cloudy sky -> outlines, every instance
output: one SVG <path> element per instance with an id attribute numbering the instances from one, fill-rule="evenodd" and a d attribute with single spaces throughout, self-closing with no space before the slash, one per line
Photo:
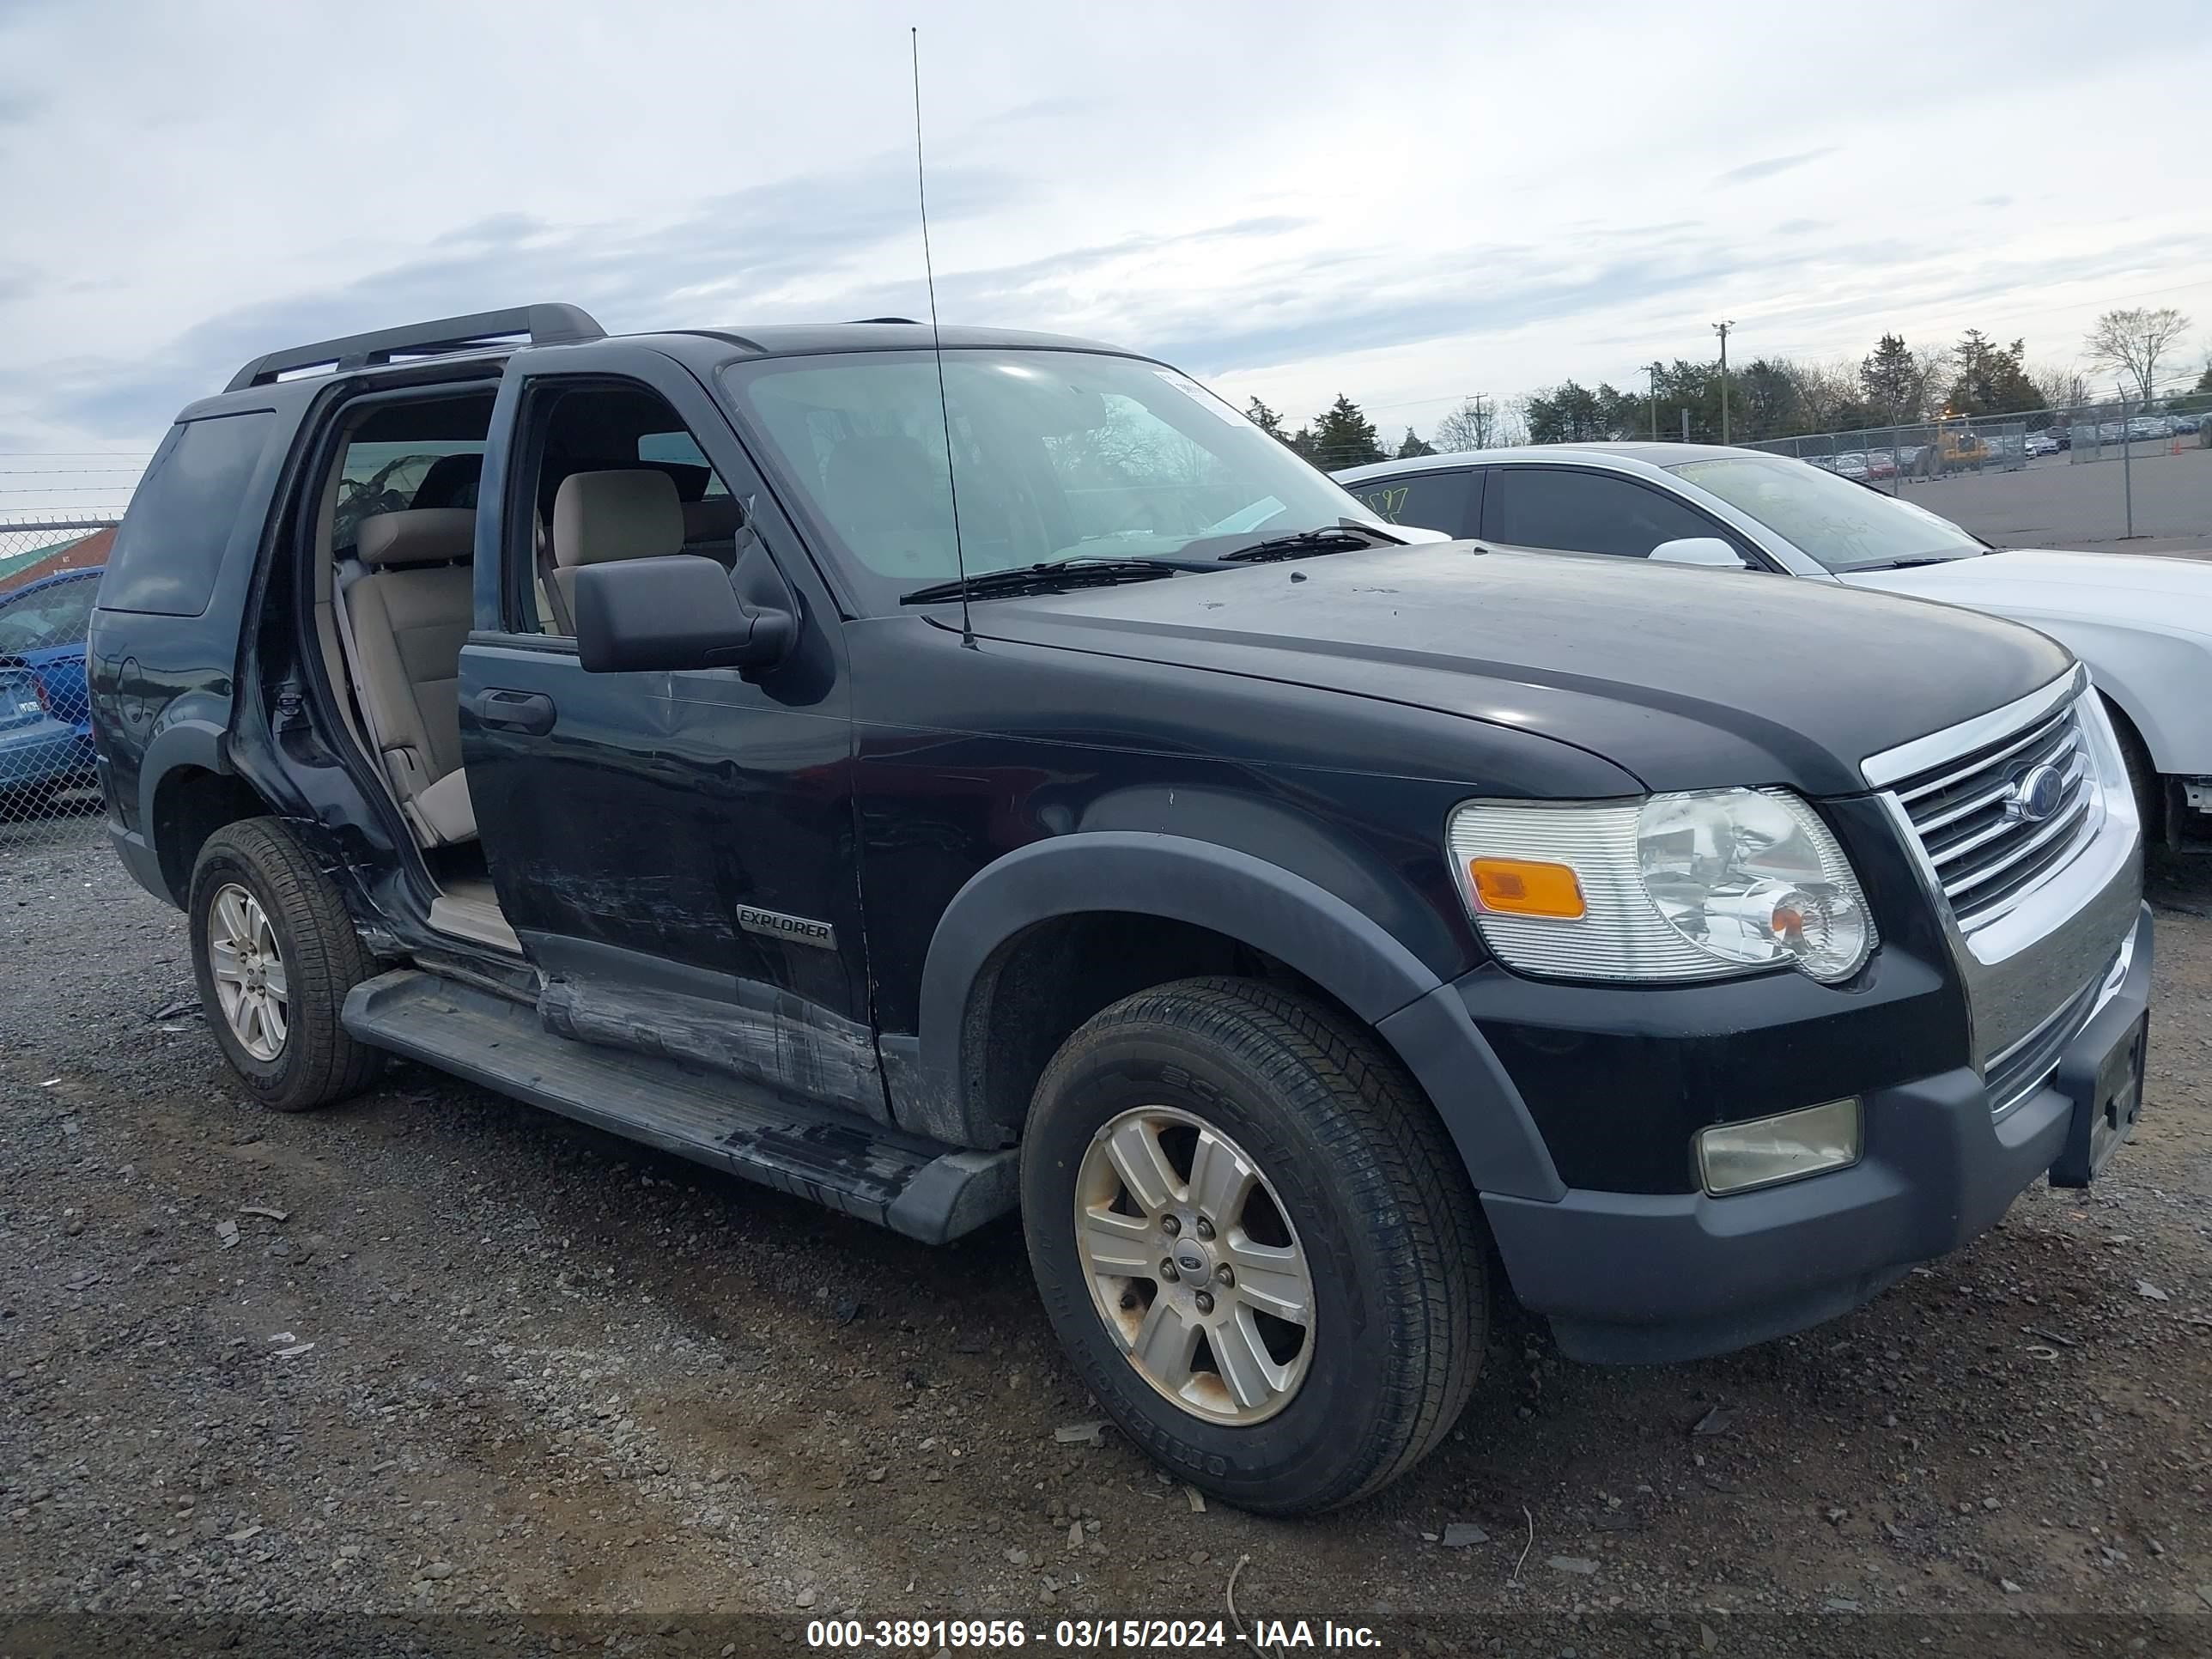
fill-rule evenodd
<path id="1" fill-rule="evenodd" d="M 1129 343 L 1177 362 L 1239 403 L 1255 393 L 1298 419 L 1346 390 L 1394 437 L 1477 391 L 1501 397 L 1571 377 L 1628 383 L 1651 358 L 1711 355 L 1712 319 L 1735 319 L 1732 356 L 1859 356 L 1885 328 L 1939 344 L 1972 326 L 2070 363 L 2088 320 L 2112 304 L 2175 304 L 2196 318 L 2191 363 L 2212 337 L 2212 161 L 2201 110 L 2212 61 L 2204 0 L 2133 0 L 2116 9 L 2018 0 L 1962 7 L 1399 4 L 1372 11 L 1294 4 L 851 6 L 558 0 L 446 5 L 0 1 L 0 510 L 100 504 L 118 475 L 68 471 L 143 455 L 174 410 L 263 349 L 341 332 L 538 299 L 581 302 L 611 330 L 926 313 L 915 210 L 908 23 L 920 22 L 939 307 L 945 320 L 1054 328 Z"/>

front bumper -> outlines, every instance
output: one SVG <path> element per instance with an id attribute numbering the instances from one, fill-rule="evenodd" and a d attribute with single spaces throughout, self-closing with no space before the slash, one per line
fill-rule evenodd
<path id="1" fill-rule="evenodd" d="M 2140 908 L 2123 974 L 2108 986 L 2044 1082 L 1998 1115 L 1980 1074 L 1966 1066 L 1864 1093 L 1865 1155 L 1850 1169 L 1720 1200 L 1703 1194 L 1626 1194 L 1571 1188 L 1556 1202 L 1486 1194 L 1482 1201 L 1517 1297 L 1550 1319 L 1562 1350 L 1572 1358 L 1607 1363 L 1665 1363 L 1722 1352 L 1797 1331 L 1863 1304 L 1916 1265 L 1958 1248 L 1996 1224 L 2020 1193 L 2063 1160 L 2100 1103 L 2091 1093 L 2106 1056 L 2135 1037 L 2148 1011 L 2152 962 L 2152 921 Z"/>

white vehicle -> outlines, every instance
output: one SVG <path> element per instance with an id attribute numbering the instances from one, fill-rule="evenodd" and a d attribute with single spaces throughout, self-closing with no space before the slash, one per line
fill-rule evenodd
<path id="1" fill-rule="evenodd" d="M 2061 641 L 2086 664 L 2115 717 L 2149 840 L 2177 844 L 2191 814 L 2212 814 L 2212 562 L 2123 554 L 1997 548 L 1927 510 L 1801 461 L 1743 448 L 1679 444 L 1626 443 L 1528 447 L 1385 462 L 1337 473 L 1346 488 L 1386 519 L 1502 548 L 1653 558 L 1884 590 L 1983 610 L 2029 624 Z M 1821 641 L 1806 641 L 1808 664 L 1817 661 Z"/>

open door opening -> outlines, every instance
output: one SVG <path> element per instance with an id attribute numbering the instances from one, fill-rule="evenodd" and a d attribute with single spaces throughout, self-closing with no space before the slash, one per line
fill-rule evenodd
<path id="1" fill-rule="evenodd" d="M 520 955 L 520 944 L 501 915 L 483 855 L 461 751 L 458 704 L 459 654 L 472 624 L 476 500 L 493 404 L 488 392 L 369 404 L 343 420 L 336 456 L 322 486 L 315 546 L 311 550 L 319 644 L 350 733 L 398 808 L 440 890 L 428 918 L 434 928 L 476 944 Z"/>

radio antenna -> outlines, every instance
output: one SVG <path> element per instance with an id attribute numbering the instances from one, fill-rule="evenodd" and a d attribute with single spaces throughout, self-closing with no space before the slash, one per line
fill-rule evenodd
<path id="1" fill-rule="evenodd" d="M 956 564 L 961 595 L 963 645 L 972 649 L 975 643 L 972 627 L 957 507 L 957 483 L 942 349 L 927 223 L 918 46 L 918 27 L 910 27 L 910 52 L 912 57 L 917 184 L 933 344 L 946 455 L 949 497 L 955 544 Z"/>

